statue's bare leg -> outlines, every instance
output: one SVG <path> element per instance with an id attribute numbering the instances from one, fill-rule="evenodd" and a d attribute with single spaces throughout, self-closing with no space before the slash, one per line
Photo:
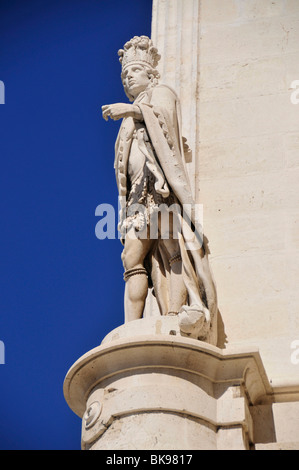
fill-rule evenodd
<path id="1" fill-rule="evenodd" d="M 163 225 L 160 225 L 160 232 L 164 242 L 164 245 L 168 253 L 170 269 L 169 303 L 168 314 L 173 315 L 178 313 L 187 300 L 187 290 L 183 279 L 182 270 L 182 259 L 180 254 L 180 250 L 178 236 L 179 224 L 177 224 L 177 219 L 171 211 L 165 215 L 168 217 L 167 233 L 164 232 Z"/>
<path id="2" fill-rule="evenodd" d="M 133 228 L 128 233 L 125 240 L 125 247 L 122 256 L 125 272 L 125 278 L 126 282 L 124 308 L 125 306 L 125 322 L 142 318 L 146 298 L 148 291 L 148 280 L 146 271 L 144 267 L 144 260 L 150 249 L 154 241 L 147 238 L 138 238 Z"/>
<path id="3" fill-rule="evenodd" d="M 169 258 L 170 270 L 169 303 L 168 314 L 173 315 L 177 314 L 180 310 L 182 306 L 186 303 L 187 299 L 187 292 L 186 287 L 184 283 L 182 272 L 182 260 L 180 255 L 179 246 L 178 240 L 170 240 L 164 240 L 165 247 L 168 253 Z"/>

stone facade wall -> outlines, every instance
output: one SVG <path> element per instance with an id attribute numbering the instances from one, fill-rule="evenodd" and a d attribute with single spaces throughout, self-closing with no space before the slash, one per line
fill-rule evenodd
<path id="1" fill-rule="evenodd" d="M 299 259 L 299 106 L 291 102 L 291 83 L 299 77 L 299 2 L 295 0 L 252 0 L 228 1 L 202 0 L 201 5 L 200 75 L 199 158 L 199 199 L 204 205 L 204 218 L 205 230 L 210 241 L 211 256 L 218 289 L 220 310 L 222 314 L 228 341 L 258 344 L 269 375 L 272 379 L 298 376 L 298 366 L 291 363 L 292 342 L 299 339 L 299 292 L 298 287 Z"/>
<path id="2" fill-rule="evenodd" d="M 203 203 L 204 230 L 209 242 L 212 267 L 217 285 L 219 308 L 225 327 L 226 342 L 253 344 L 259 346 L 270 380 L 292 379 L 298 375 L 299 366 L 291 362 L 294 341 L 299 340 L 299 291 L 298 287 L 299 263 L 299 106 L 291 102 L 292 82 L 299 79 L 299 1 L 294 0 L 176 0 L 171 2 L 155 0 L 153 8 L 153 38 L 162 54 L 161 73 L 163 80 L 175 88 L 181 96 L 186 136 L 194 151 L 193 160 L 189 167 L 197 202 Z"/>

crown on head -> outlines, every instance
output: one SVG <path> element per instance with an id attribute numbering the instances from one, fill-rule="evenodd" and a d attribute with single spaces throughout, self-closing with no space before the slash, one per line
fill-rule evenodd
<path id="1" fill-rule="evenodd" d="M 134 36 L 130 41 L 126 42 L 122 49 L 118 50 L 119 60 L 122 65 L 123 69 L 131 63 L 136 62 L 143 63 L 152 67 L 152 68 L 156 68 L 157 64 L 161 57 L 157 49 L 153 45 L 152 41 L 149 37 L 145 36 Z"/>

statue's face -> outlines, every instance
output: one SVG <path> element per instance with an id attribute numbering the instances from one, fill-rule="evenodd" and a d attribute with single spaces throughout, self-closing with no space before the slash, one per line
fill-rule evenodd
<path id="1" fill-rule="evenodd" d="M 147 72 L 146 68 L 141 64 L 136 63 L 126 67 L 126 69 L 122 72 L 122 76 L 123 84 L 126 90 L 129 94 L 135 98 L 143 91 L 146 89 L 150 82 L 150 79 Z"/>

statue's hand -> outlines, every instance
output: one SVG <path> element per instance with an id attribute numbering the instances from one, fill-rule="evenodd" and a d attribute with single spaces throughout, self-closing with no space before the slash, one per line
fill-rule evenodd
<path id="1" fill-rule="evenodd" d="M 136 119 L 140 119 L 141 115 L 141 113 L 138 106 L 137 106 L 130 104 L 120 103 L 116 103 L 114 104 L 106 105 L 102 106 L 102 114 L 103 118 L 107 121 L 109 117 L 114 120 L 118 120 L 122 118 L 131 116 L 132 117 Z"/>

